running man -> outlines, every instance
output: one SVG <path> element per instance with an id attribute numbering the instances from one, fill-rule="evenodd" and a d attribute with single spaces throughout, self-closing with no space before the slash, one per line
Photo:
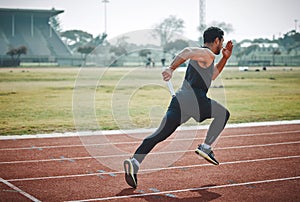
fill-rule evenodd
<path id="1" fill-rule="evenodd" d="M 182 50 L 174 59 L 169 67 L 162 72 L 163 80 L 167 81 L 171 79 L 172 75 L 176 68 L 189 59 L 189 63 L 185 74 L 185 78 L 179 91 L 176 92 L 176 96 L 172 98 L 167 111 L 158 129 L 151 135 L 145 138 L 141 144 L 134 153 L 133 157 L 124 161 L 125 177 L 126 182 L 133 188 L 137 188 L 137 174 L 140 165 L 148 153 L 153 149 L 155 145 L 169 137 L 175 131 L 177 127 L 189 120 L 190 118 L 194 118 L 196 121 L 201 122 L 209 118 L 214 118 L 207 132 L 204 143 L 200 144 L 195 151 L 198 155 L 202 157 L 214 165 L 218 165 L 219 163 L 214 156 L 211 146 L 218 137 L 224 128 L 228 120 L 230 115 L 229 111 L 220 104 L 213 100 L 207 97 L 207 93 L 212 81 L 216 79 L 223 69 L 227 61 L 230 57 L 232 53 L 233 45 L 230 40 L 223 49 L 224 33 L 220 28 L 214 27 L 207 28 L 203 34 L 204 42 L 204 46 L 200 48 L 198 47 L 188 47 Z M 220 54 L 221 50 L 223 56 L 217 64 L 214 64 L 215 55 Z"/>

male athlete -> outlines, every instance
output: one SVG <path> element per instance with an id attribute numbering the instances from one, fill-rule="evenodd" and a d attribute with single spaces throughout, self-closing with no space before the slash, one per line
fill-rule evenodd
<path id="1" fill-rule="evenodd" d="M 126 182 L 133 188 L 137 188 L 137 174 L 140 164 L 148 153 L 153 149 L 155 145 L 169 137 L 175 131 L 177 127 L 191 118 L 194 118 L 196 121 L 201 122 L 209 118 L 213 118 L 205 139 L 204 143 L 199 145 L 195 152 L 200 156 L 204 158 L 209 162 L 217 166 L 219 163 L 215 158 L 211 146 L 223 130 L 229 118 L 230 114 L 228 110 L 215 101 L 207 97 L 207 93 L 212 81 L 220 74 L 232 53 L 233 45 L 231 41 L 227 42 L 225 48 L 223 48 L 223 37 L 224 33 L 220 28 L 214 27 L 207 28 L 203 34 L 204 42 L 204 46 L 200 48 L 198 47 L 188 47 L 182 50 L 174 59 L 169 67 L 161 73 L 165 81 L 170 80 L 175 69 L 188 60 L 189 61 L 184 80 L 181 88 L 172 99 L 165 115 L 158 129 L 151 135 L 145 138 L 141 144 L 134 153 L 133 157 L 124 161 L 125 177 Z M 220 54 L 221 50 L 223 56 L 217 64 L 214 64 L 215 55 Z"/>

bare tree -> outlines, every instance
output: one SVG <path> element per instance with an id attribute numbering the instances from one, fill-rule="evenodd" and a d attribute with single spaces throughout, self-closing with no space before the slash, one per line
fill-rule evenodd
<path id="1" fill-rule="evenodd" d="M 171 15 L 160 23 L 156 25 L 155 24 L 153 36 L 160 39 L 161 45 L 163 47 L 172 40 L 175 35 L 178 34 L 183 34 L 184 22 L 182 19 L 178 18 L 176 18 L 176 16 Z"/>

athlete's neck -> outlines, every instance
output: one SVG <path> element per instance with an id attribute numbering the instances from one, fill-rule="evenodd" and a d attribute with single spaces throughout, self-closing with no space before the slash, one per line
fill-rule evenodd
<path id="1" fill-rule="evenodd" d="M 212 50 L 212 46 L 209 44 L 205 44 L 201 47 L 204 48 L 206 48 Z"/>

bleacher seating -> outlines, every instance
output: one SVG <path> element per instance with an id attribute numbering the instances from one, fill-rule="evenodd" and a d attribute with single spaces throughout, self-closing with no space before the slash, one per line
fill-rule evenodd
<path id="1" fill-rule="evenodd" d="M 4 31 L 0 29 L 0 53 L 5 53 L 7 52 L 9 48 L 8 46 L 9 42 L 4 32 L 2 32 Z"/>
<path id="2" fill-rule="evenodd" d="M 43 60 L 55 60 L 58 58 L 64 58 L 72 56 L 71 52 L 68 48 L 63 42 L 60 37 L 48 23 L 50 16 L 54 16 L 64 11 L 46 10 L 40 10 L 18 9 L 8 9 L 0 8 L 0 58 L 8 57 L 6 53 L 12 48 L 17 48 L 21 46 L 27 46 L 27 54 L 22 58 L 32 58 L 32 62 L 37 60 L 34 58 L 43 58 Z"/>
<path id="3" fill-rule="evenodd" d="M 38 30 L 46 41 L 47 42 L 47 46 L 52 52 L 54 54 L 57 56 L 59 55 L 64 56 L 71 56 L 70 51 L 60 38 L 59 36 L 53 28 L 50 29 L 52 29 L 51 33 L 51 37 L 50 35 L 49 26 L 42 25 L 38 27 Z"/>

